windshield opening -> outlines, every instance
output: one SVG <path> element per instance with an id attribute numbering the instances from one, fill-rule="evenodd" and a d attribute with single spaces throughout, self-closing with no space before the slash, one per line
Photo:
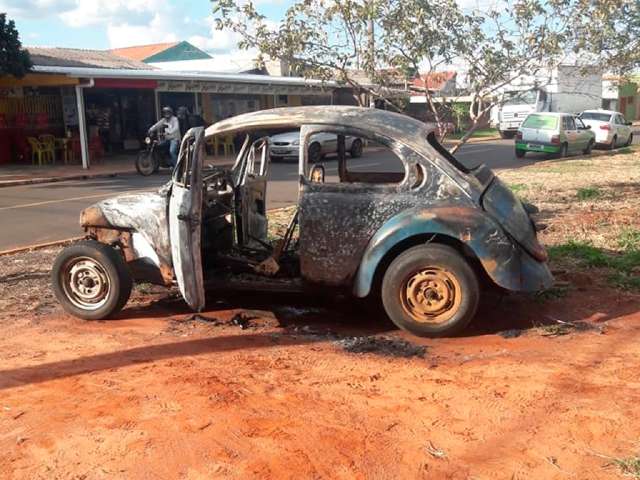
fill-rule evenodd
<path id="1" fill-rule="evenodd" d="M 505 97 L 504 105 L 525 105 L 532 104 L 536 103 L 537 99 L 537 91 L 534 90 L 515 92 L 506 92 Z"/>

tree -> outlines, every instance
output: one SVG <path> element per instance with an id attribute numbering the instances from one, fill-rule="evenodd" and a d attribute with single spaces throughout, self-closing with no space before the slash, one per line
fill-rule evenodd
<path id="1" fill-rule="evenodd" d="M 23 77 L 32 67 L 29 52 L 23 49 L 13 20 L 7 21 L 6 13 L 0 13 L 0 75 L 12 75 L 19 78 Z"/>
<path id="2" fill-rule="evenodd" d="M 257 11 L 251 0 L 212 0 L 218 29 L 232 29 L 242 36 L 241 48 L 256 48 L 261 55 L 282 59 L 297 67 L 303 76 L 335 81 L 350 86 L 361 97 L 361 92 L 392 105 L 389 100 L 400 83 L 410 81 L 409 72 L 421 72 L 430 75 L 450 65 L 462 65 L 466 71 L 465 95 L 469 104 L 467 130 L 453 152 L 468 140 L 492 108 L 504 101 L 501 92 L 523 77 L 535 78 L 531 90 L 551 81 L 551 73 L 569 52 L 584 50 L 584 42 L 575 35 L 576 27 L 588 28 L 582 12 L 599 13 L 589 10 L 594 2 L 602 9 L 611 3 L 639 2 L 636 0 L 517 0 L 510 2 L 507 8 L 462 9 L 456 0 L 310 0 L 298 0 L 288 9 L 280 24 L 273 25 Z M 456 98 L 440 99 L 425 83 L 422 92 L 442 136 L 446 135 L 446 105 L 456 102 Z M 601 18 L 606 24 L 612 16 L 608 14 Z M 621 46 L 616 42 L 611 49 L 618 51 Z"/>
<path id="3" fill-rule="evenodd" d="M 574 19 L 572 23 L 573 45 L 574 52 L 586 52 L 598 58 L 598 62 L 612 73 L 624 76 L 640 68 L 640 2 L 636 0 L 576 0 L 572 8 Z"/>

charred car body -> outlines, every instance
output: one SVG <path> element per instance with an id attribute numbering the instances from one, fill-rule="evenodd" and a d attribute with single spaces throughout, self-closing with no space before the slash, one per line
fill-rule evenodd
<path id="1" fill-rule="evenodd" d="M 536 291 L 549 287 L 553 280 L 546 263 L 546 252 L 537 239 L 530 206 L 523 205 L 485 165 L 468 170 L 441 146 L 425 124 L 405 116 L 381 110 L 335 106 L 285 108 L 253 112 L 219 122 L 206 129 L 191 129 L 184 138 L 172 181 L 157 192 L 123 195 L 95 204 L 81 212 L 81 223 L 89 238 L 62 251 L 51 272 L 55 293 L 67 311 L 82 318 L 95 319 L 111 316 L 126 304 L 133 280 L 169 285 L 177 284 L 188 306 L 199 312 L 205 305 L 205 288 L 241 288 L 279 290 L 304 289 L 309 286 L 335 287 L 361 298 L 379 294 L 387 314 L 398 326 L 421 336 L 451 335 L 465 327 L 476 312 L 482 283 L 513 291 Z M 283 131 L 300 128 L 299 195 L 297 210 L 284 236 L 272 246 L 267 237 L 266 201 L 269 160 L 269 129 Z M 403 173 L 349 171 L 344 138 L 350 136 L 387 146 L 402 162 Z M 240 133 L 247 135 L 232 169 L 203 169 L 203 145 L 205 136 Z M 313 135 L 324 132 L 338 135 L 338 182 L 325 182 L 322 165 L 309 166 L 308 145 Z"/>

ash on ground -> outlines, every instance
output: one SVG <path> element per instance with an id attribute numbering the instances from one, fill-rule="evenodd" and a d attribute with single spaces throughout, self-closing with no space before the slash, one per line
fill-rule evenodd
<path id="1" fill-rule="evenodd" d="M 417 357 L 424 358 L 426 353 L 426 347 L 424 346 L 413 344 L 404 340 L 385 337 L 367 336 L 361 337 L 348 337 L 333 342 L 338 346 L 351 353 L 372 353 L 397 357 L 406 358 Z"/>

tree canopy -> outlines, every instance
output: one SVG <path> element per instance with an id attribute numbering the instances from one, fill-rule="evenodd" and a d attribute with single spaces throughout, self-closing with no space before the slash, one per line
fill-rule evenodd
<path id="1" fill-rule="evenodd" d="M 16 28 L 13 20 L 7 20 L 6 13 L 0 13 L 0 75 L 12 75 L 19 78 L 24 76 L 30 70 L 32 65 L 28 51 L 22 48 L 22 45 L 19 39 L 19 34 Z"/>

